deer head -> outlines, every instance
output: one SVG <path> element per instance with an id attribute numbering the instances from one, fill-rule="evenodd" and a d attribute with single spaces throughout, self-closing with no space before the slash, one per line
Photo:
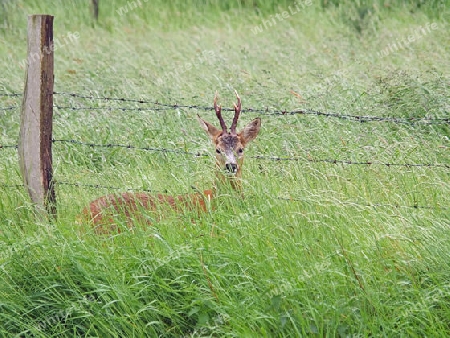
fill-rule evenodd
<path id="1" fill-rule="evenodd" d="M 226 177 L 230 179 L 234 188 L 239 188 L 238 183 L 233 178 L 241 178 L 241 170 L 244 158 L 244 151 L 247 144 L 256 138 L 259 132 L 261 125 L 261 118 L 256 118 L 246 126 L 238 133 L 236 131 L 237 124 L 241 110 L 241 100 L 236 91 L 237 103 L 233 104 L 235 113 L 229 132 L 221 113 L 221 106 L 217 104 L 217 91 L 214 100 L 214 108 L 222 130 L 205 121 L 198 116 L 199 123 L 209 136 L 214 144 L 216 153 L 216 163 L 218 170 L 222 177 Z"/>

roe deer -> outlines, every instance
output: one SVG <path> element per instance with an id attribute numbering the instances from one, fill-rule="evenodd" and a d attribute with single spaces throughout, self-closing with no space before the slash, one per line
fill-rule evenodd
<path id="1" fill-rule="evenodd" d="M 173 196 L 161 194 L 135 193 L 109 194 L 93 201 L 83 211 L 83 216 L 92 222 L 97 233 L 107 233 L 111 231 L 120 232 L 119 228 L 115 225 L 114 218 L 121 215 L 126 218 L 127 227 L 132 227 L 134 221 L 149 223 L 149 218 L 145 216 L 145 210 L 158 211 L 163 213 L 165 208 L 181 212 L 186 209 L 201 212 L 207 212 L 207 202 L 213 198 L 216 191 L 215 185 L 214 188 L 203 192 Z M 237 134 L 236 129 L 241 109 L 241 99 L 235 91 L 237 102 L 234 106 L 235 113 L 229 132 L 221 113 L 221 107 L 217 103 L 217 92 L 214 99 L 214 108 L 222 130 L 215 127 L 198 116 L 199 123 L 209 136 L 215 146 L 217 174 L 218 178 L 222 183 L 226 181 L 230 182 L 232 188 L 240 192 L 241 188 L 240 180 L 245 146 L 258 135 L 261 125 L 261 119 L 257 118 L 244 127 L 242 131 Z"/>

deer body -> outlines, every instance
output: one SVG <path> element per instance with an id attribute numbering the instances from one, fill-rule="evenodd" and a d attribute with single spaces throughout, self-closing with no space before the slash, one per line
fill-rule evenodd
<path id="1" fill-rule="evenodd" d="M 82 217 L 92 222 L 97 233 L 121 232 L 114 221 L 119 216 L 124 217 L 128 227 L 132 227 L 135 222 L 150 224 L 152 219 L 145 211 L 160 211 L 160 215 L 164 215 L 164 207 L 176 212 L 188 210 L 196 211 L 200 213 L 208 211 L 207 204 L 214 196 L 216 188 L 201 193 L 197 193 L 174 196 L 162 194 L 134 193 L 110 194 L 99 198 L 93 201 L 82 211 Z M 235 132 L 241 108 L 241 101 L 236 92 L 237 102 L 234 106 L 235 113 L 229 133 L 221 114 L 221 107 L 217 105 L 217 92 L 213 103 L 216 115 L 219 120 L 222 130 L 205 121 L 198 116 L 198 120 L 201 126 L 211 138 L 216 150 L 216 170 L 219 182 L 229 181 L 232 187 L 237 191 L 241 191 L 240 178 L 245 146 L 257 136 L 261 125 L 261 119 L 257 118 L 248 124 L 240 133 Z"/>
<path id="2" fill-rule="evenodd" d="M 117 218 L 121 217 L 125 217 L 127 226 L 131 228 L 134 223 L 147 224 L 151 224 L 151 217 L 145 213 L 146 210 L 155 211 L 164 211 L 164 208 L 169 208 L 175 212 L 182 212 L 188 210 L 196 210 L 200 212 L 207 212 L 208 208 L 207 205 L 213 196 L 213 190 L 205 190 L 203 194 L 197 193 L 174 196 L 162 194 L 153 195 L 148 193 L 132 193 L 112 194 L 101 197 L 91 202 L 88 208 L 83 209 L 83 217 L 92 221 L 95 226 L 96 233 L 106 234 L 112 232 L 120 232 L 120 228 L 116 224 Z"/>

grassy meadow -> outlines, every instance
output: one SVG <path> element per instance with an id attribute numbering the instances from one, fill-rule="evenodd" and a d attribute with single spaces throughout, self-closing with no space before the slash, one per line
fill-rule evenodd
<path id="1" fill-rule="evenodd" d="M 450 89 L 449 1 L 305 1 L 272 0 L 100 1 L 100 19 L 95 23 L 86 1 L 43 0 L 2 0 L 0 11 L 0 337 L 206 337 L 442 337 L 450 335 Z M 196 120 L 197 115 L 218 126 L 211 104 L 217 90 L 224 108 L 233 107 L 235 89 L 241 95 L 243 108 L 238 129 L 259 115 L 263 121 L 260 134 L 247 148 L 243 172 L 244 200 L 230 190 L 220 190 L 208 213 L 197 215 L 191 212 L 168 215 L 150 228 L 141 226 L 110 236 L 97 236 L 88 224 L 77 222 L 77 217 L 89 201 L 105 194 L 128 190 L 148 190 L 176 195 L 212 188 L 214 181 L 214 147 Z M 38 217 L 21 182 L 16 148 L 19 131 L 21 97 L 6 94 L 23 92 L 27 42 L 27 14 L 54 14 L 55 75 L 53 155 L 58 218 L 51 222 Z M 360 121 L 342 115 L 379 117 L 388 119 Z M 230 121 L 232 113 L 224 110 L 225 120 Z M 289 114 L 300 109 L 309 114 Z M 99 145 L 132 145 L 132 148 Z"/>

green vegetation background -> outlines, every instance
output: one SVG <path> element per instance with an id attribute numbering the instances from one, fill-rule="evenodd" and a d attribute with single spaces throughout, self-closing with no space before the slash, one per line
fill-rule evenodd
<path id="1" fill-rule="evenodd" d="M 0 252 L 0 337 L 112 336 L 121 337 L 166 336 L 262 336 L 273 337 L 322 336 L 338 337 L 399 336 L 441 337 L 450 335 L 449 133 L 449 94 L 449 1 L 137 1 L 100 1 L 100 19 L 95 23 L 87 1 L 3 1 L 0 6 Z M 171 104 L 210 106 L 216 89 L 224 107 L 231 107 L 235 88 L 243 99 L 243 108 L 268 109 L 264 115 L 249 111 L 241 115 L 241 126 L 260 114 L 263 126 L 259 137 L 248 147 L 244 173 L 245 200 L 230 192 L 222 192 L 213 203 L 214 210 L 199 217 L 187 211 L 181 215 L 169 215 L 150 228 L 139 227 L 113 236 L 96 236 L 88 224 L 76 223 L 77 216 L 88 201 L 117 189 L 150 189 L 175 195 L 211 187 L 214 182 L 214 149 L 196 121 L 196 113 L 215 123 L 213 111 L 182 108 L 159 110 L 157 105 L 55 95 L 54 138 L 99 144 L 128 144 L 138 147 L 162 148 L 212 154 L 201 158 L 173 153 L 117 148 L 105 148 L 55 142 L 53 158 L 57 183 L 58 218 L 54 223 L 38 219 L 21 184 L 15 149 L 3 146 L 17 144 L 21 98 L 1 94 L 22 92 L 26 60 L 27 14 L 54 14 L 55 64 L 55 91 L 94 97 L 131 98 Z M 270 111 L 288 111 L 304 109 L 341 114 L 420 119 L 414 123 L 361 122 L 314 115 L 270 115 Z M 256 155 L 296 158 L 295 162 L 256 159 Z M 319 160 L 374 162 L 370 165 L 335 164 Z M 388 166 L 383 164 L 428 164 L 441 166 Z"/>

